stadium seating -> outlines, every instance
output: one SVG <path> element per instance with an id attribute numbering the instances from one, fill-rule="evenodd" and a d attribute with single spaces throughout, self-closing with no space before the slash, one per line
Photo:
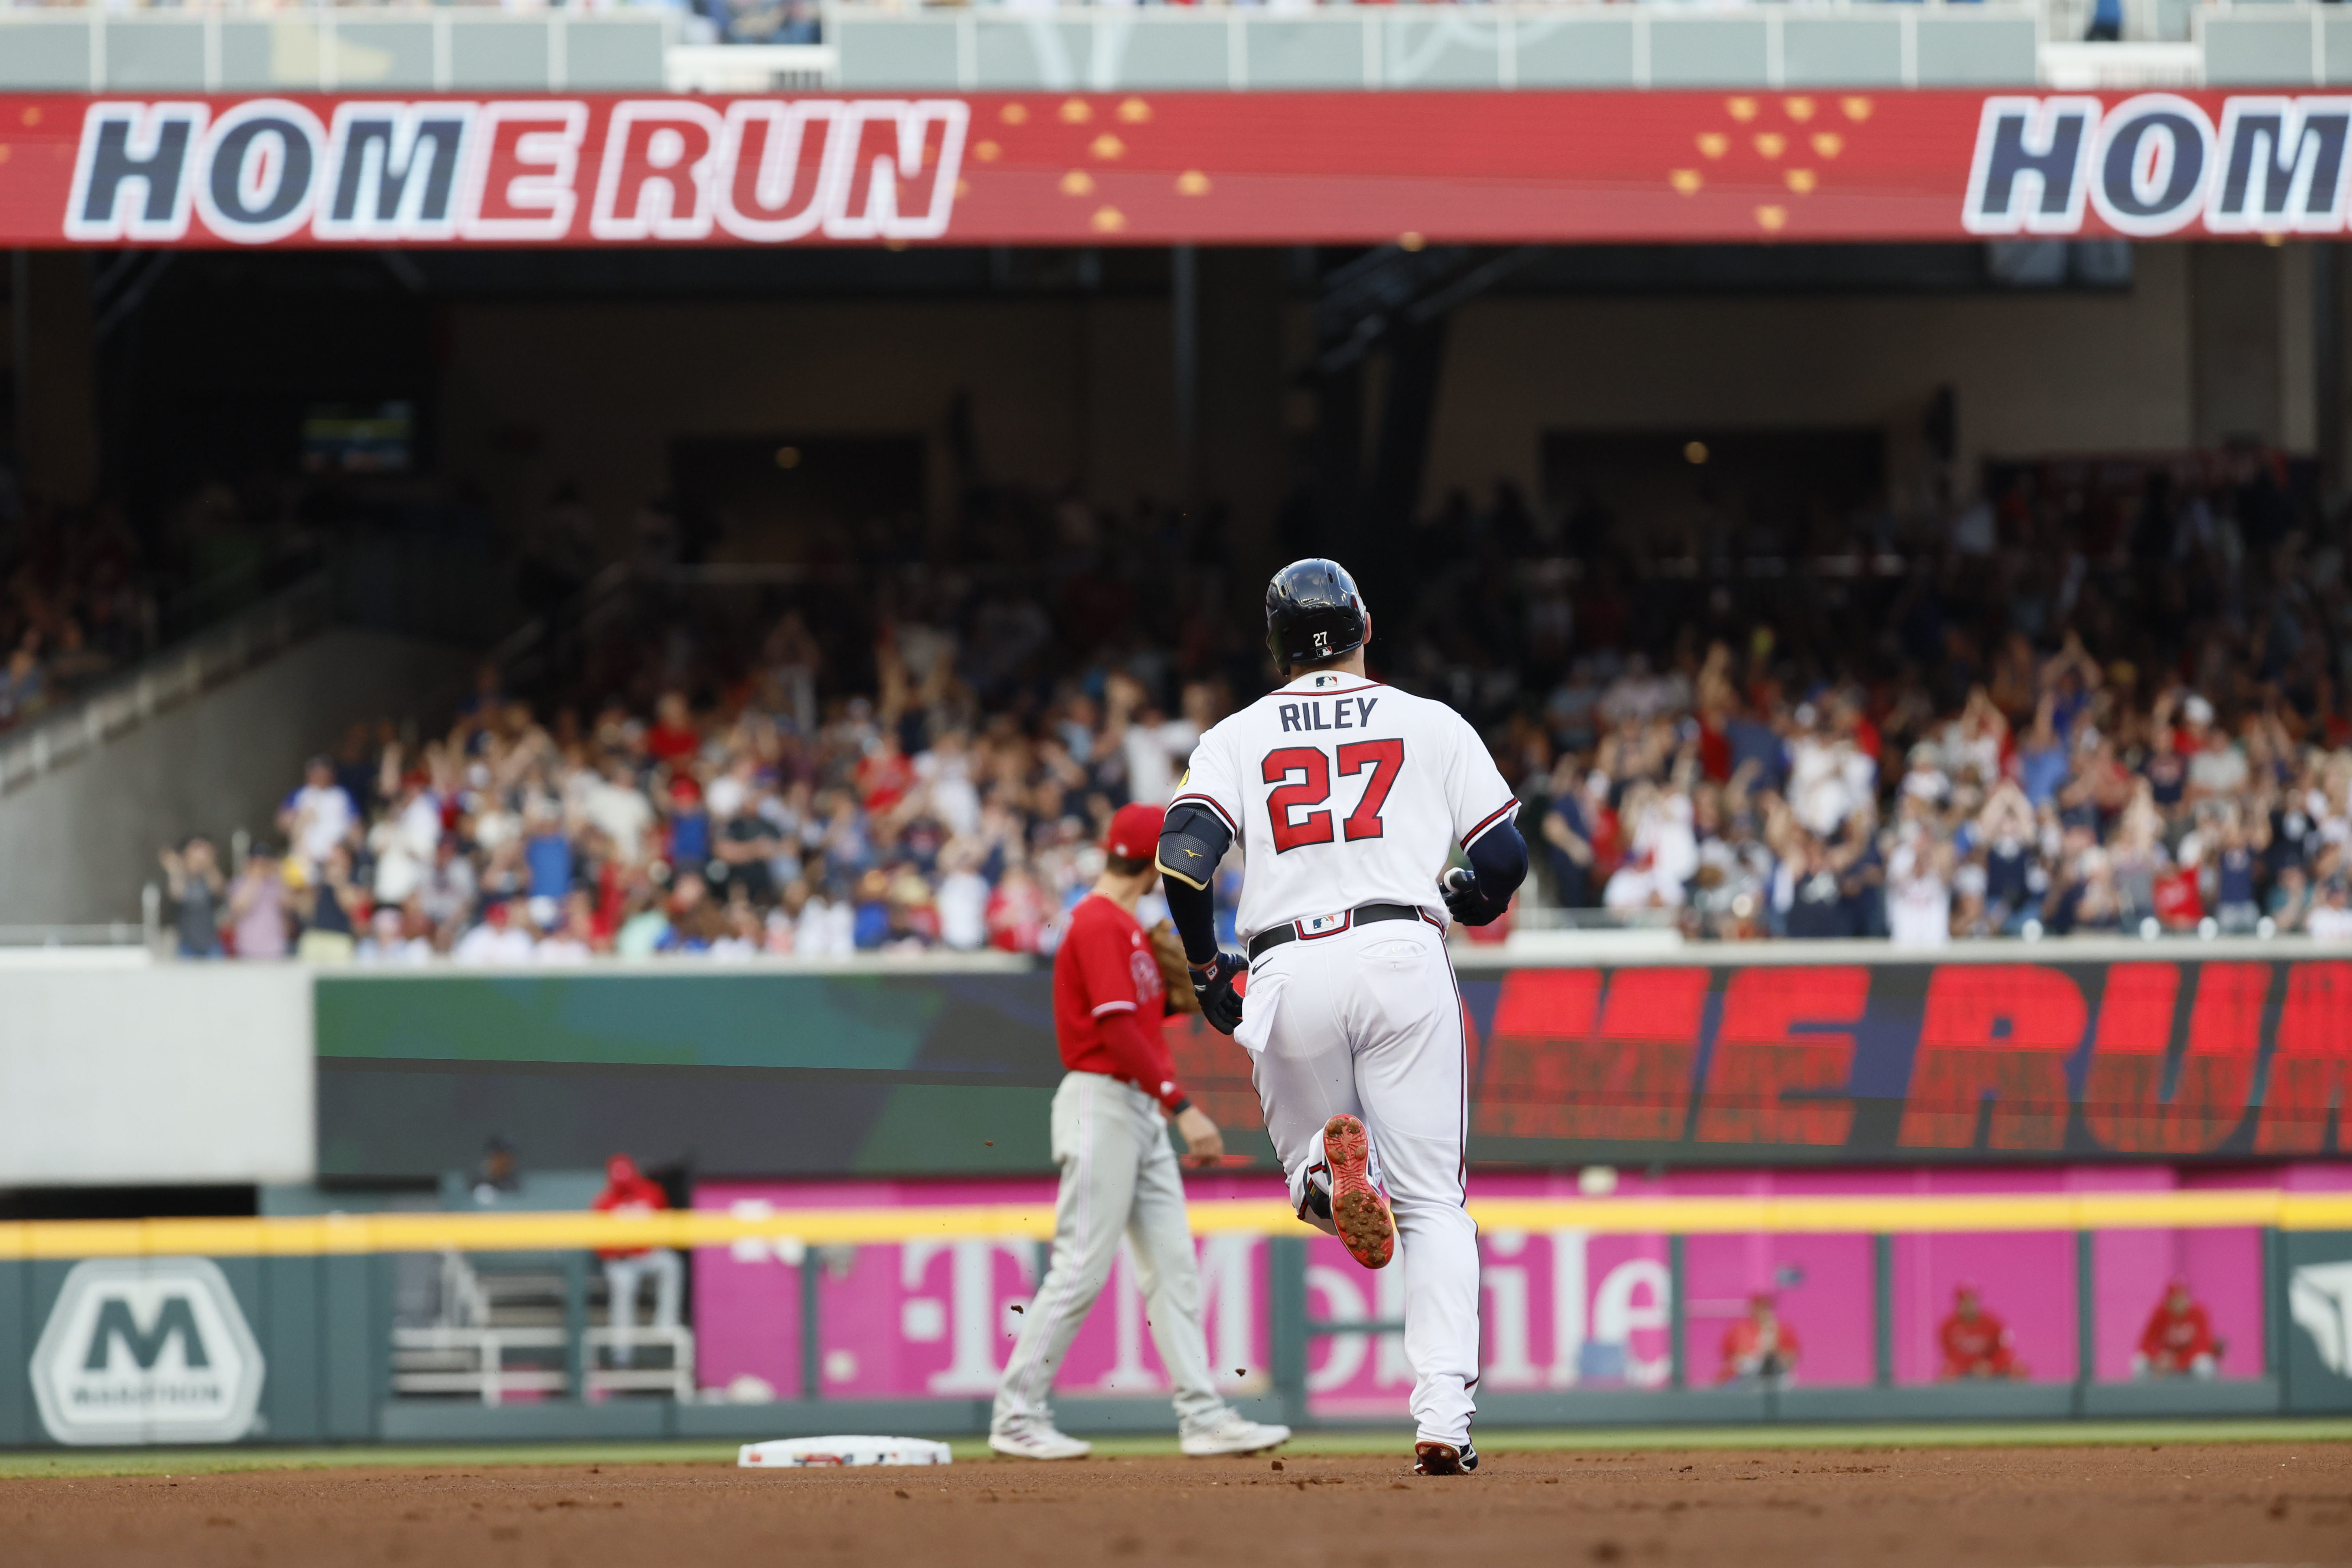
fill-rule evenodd
<path id="1" fill-rule="evenodd" d="M 1384 584 L 1374 664 L 1384 677 L 1454 702 L 1490 736 L 1544 871 L 1519 918 L 1673 924 L 1693 940 L 1874 936 L 1918 945 L 1993 934 L 2305 931 L 2343 935 L 2352 728 L 2336 700 L 2346 592 L 2333 551 L 2304 555 L 2313 514 L 2295 469 L 2250 452 L 2098 471 L 2047 464 L 2001 470 L 1990 500 L 1901 521 L 1870 505 L 1758 555 L 1675 556 L 1592 502 L 1541 518 L 1507 486 L 1483 505 L 1454 496 L 1417 532 L 1458 546 L 1442 570 Z M 1062 912 L 1090 879 L 1100 822 L 1123 800 L 1167 795 L 1201 728 L 1265 687 L 1269 672 L 1227 612 L 1232 550 L 1213 513 L 1101 517 L 1009 491 L 974 500 L 951 563 L 893 566 L 878 533 L 866 561 L 749 574 L 642 563 L 541 620 L 549 643 L 506 671 L 487 668 L 453 727 L 409 740 L 415 713 L 389 713 L 289 789 L 257 857 L 220 893 L 224 944 L 370 962 L 581 963 L 595 955 L 815 956 L 932 948 L 1051 952 Z"/>

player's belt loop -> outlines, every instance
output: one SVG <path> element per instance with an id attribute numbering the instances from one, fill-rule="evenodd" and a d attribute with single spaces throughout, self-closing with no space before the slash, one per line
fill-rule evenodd
<path id="1" fill-rule="evenodd" d="M 1333 936 L 1362 924 L 1387 921 L 1417 920 L 1437 924 L 1425 911 L 1415 906 L 1376 902 L 1360 905 L 1334 916 L 1319 916 L 1272 927 L 1257 934 L 1248 944 L 1248 957 L 1253 961 L 1266 951 L 1290 942 Z M 1321 924 L 1336 918 L 1339 923 L 1326 927 Z M 1321 928 L 1311 931 L 1304 929 L 1312 923 Z"/>

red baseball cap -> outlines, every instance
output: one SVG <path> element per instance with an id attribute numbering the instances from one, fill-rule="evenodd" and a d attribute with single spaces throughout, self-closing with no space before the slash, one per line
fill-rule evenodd
<path id="1" fill-rule="evenodd" d="M 1163 826 L 1165 812 L 1162 806 L 1140 803 L 1132 803 L 1118 809 L 1112 818 L 1105 846 L 1108 853 L 1122 858 L 1150 860 L 1156 858 L 1156 847 Z"/>

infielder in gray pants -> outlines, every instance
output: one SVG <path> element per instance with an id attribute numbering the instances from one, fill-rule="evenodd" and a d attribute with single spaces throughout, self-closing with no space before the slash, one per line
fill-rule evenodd
<path id="1" fill-rule="evenodd" d="M 1051 1263 L 1028 1310 L 995 1399 L 990 1447 L 1003 1455 L 1044 1459 L 1081 1458 L 1091 1447 L 1055 1429 L 1050 1405 L 1051 1384 L 1079 1326 L 1107 1281 L 1123 1235 L 1130 1240 L 1154 1340 L 1173 1386 L 1181 1447 L 1192 1457 L 1247 1453 L 1276 1446 L 1290 1436 L 1288 1427 L 1254 1423 L 1226 1405 L 1214 1387 L 1202 1327 L 1201 1286 L 1169 1119 L 1186 1138 L 1189 1163 L 1212 1165 L 1223 1150 L 1215 1124 L 1181 1093 L 1160 1027 L 1168 1009 L 1161 956 L 1134 916 L 1137 901 L 1159 879 L 1154 857 L 1164 817 L 1160 807 L 1138 804 L 1116 813 L 1106 845 L 1107 870 L 1076 908 L 1055 964 L 1055 1028 L 1067 1072 L 1052 1103 L 1051 1148 L 1061 1173 Z M 1181 968 L 1183 957 L 1172 949 L 1167 961 Z"/>

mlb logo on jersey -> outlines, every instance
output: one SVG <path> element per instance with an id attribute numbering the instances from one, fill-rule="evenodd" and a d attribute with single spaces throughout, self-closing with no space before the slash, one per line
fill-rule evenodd
<path id="1" fill-rule="evenodd" d="M 1352 910 L 1303 918 L 1293 922 L 1300 939 L 1310 939 L 1335 934 L 1349 928 L 1352 919 Z"/>

